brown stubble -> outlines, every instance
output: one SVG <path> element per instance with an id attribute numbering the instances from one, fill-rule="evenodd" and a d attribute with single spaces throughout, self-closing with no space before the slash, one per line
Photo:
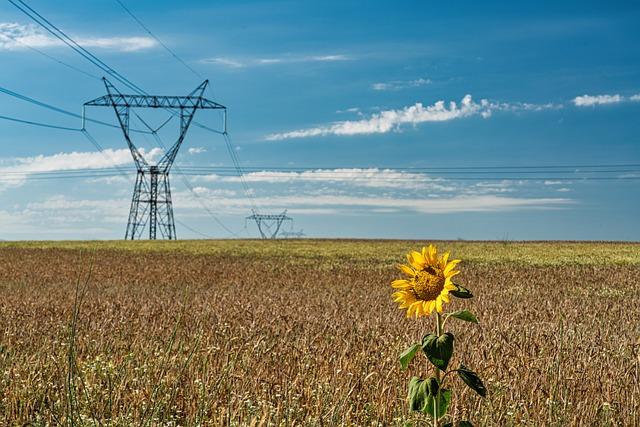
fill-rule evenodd
<path id="1" fill-rule="evenodd" d="M 65 388 L 68 330 L 76 281 L 94 260 L 90 284 L 80 312 L 76 344 L 81 380 L 76 381 L 78 408 L 88 426 L 94 416 L 104 425 L 162 424 L 174 419 L 181 425 L 376 425 L 399 425 L 408 418 L 405 400 L 407 377 L 429 372 L 424 357 L 419 356 L 407 373 L 399 371 L 398 352 L 433 326 L 432 319 L 408 320 L 392 301 L 389 282 L 399 274 L 387 263 L 334 259 L 269 256 L 249 258 L 227 254 L 200 255 L 172 252 L 91 251 L 5 248 L 0 253 L 0 425 L 19 425 L 39 419 L 50 425 L 66 417 Z M 456 335 L 456 354 L 451 366 L 461 361 L 480 373 L 491 394 L 483 400 L 456 382 L 452 414 L 470 418 L 480 425 L 637 425 L 640 421 L 637 297 L 640 268 L 634 265 L 536 266 L 511 263 L 474 264 L 462 263 L 460 281 L 478 296 L 469 302 L 457 300 L 450 308 L 469 308 L 480 318 L 481 326 L 452 321 L 447 325 Z"/>

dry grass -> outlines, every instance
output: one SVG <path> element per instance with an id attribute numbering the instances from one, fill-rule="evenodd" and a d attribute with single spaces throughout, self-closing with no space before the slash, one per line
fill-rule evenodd
<path id="1" fill-rule="evenodd" d="M 399 425 L 412 418 L 405 410 L 406 378 L 421 371 L 418 363 L 408 372 L 400 372 L 397 356 L 406 345 L 421 336 L 430 323 L 404 319 L 390 298 L 389 281 L 397 275 L 391 261 L 400 261 L 404 251 L 418 244 L 403 242 L 306 242 L 274 243 L 250 242 L 139 246 L 151 250 L 133 251 L 136 246 L 103 243 L 94 252 L 80 249 L 85 244 L 3 245 L 0 249 L 0 425 L 57 425 L 76 415 L 75 425 Z M 452 322 L 458 348 L 456 356 L 481 373 L 491 393 L 485 401 L 466 391 L 454 394 L 453 415 L 468 417 L 481 426 L 529 425 L 533 426 L 640 425 L 640 323 L 638 319 L 640 280 L 640 245 L 467 244 L 449 243 L 461 257 L 469 253 L 459 280 L 478 295 L 470 305 L 481 321 L 481 327 Z M 77 373 L 69 382 L 70 323 L 78 277 L 86 277 L 93 258 L 93 271 L 80 308 L 74 344 Z M 561 249 L 561 263 L 540 250 Z"/>

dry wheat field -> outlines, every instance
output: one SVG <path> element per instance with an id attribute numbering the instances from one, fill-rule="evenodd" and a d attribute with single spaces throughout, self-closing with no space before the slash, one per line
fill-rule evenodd
<path id="1" fill-rule="evenodd" d="M 0 426 L 74 425 L 79 426 L 248 426 L 425 425 L 425 421 L 406 411 L 407 378 L 422 374 L 419 362 L 403 373 L 397 358 L 408 342 L 421 338 L 431 319 L 406 319 L 392 299 L 390 281 L 398 275 L 395 266 L 407 252 L 426 242 L 295 240 L 285 241 L 114 242 L 0 243 Z M 464 416 L 480 426 L 640 426 L 640 244 L 589 243 L 436 242 L 461 260 L 459 282 L 474 291 L 475 299 L 463 301 L 478 317 L 481 324 L 452 323 L 457 345 L 466 350 L 453 356 L 476 368 L 490 391 L 485 400 L 463 387 L 457 389 L 450 411 L 456 419 Z"/>

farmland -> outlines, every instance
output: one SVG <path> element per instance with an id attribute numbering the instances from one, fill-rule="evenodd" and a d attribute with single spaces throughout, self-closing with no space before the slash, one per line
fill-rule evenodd
<path id="1" fill-rule="evenodd" d="M 402 425 L 409 420 L 420 426 L 420 419 L 406 411 L 406 378 L 428 371 L 417 362 L 406 372 L 399 370 L 398 353 L 432 327 L 431 319 L 406 319 L 391 298 L 390 281 L 399 275 L 394 267 L 408 250 L 418 248 L 424 242 L 295 240 L 288 241 L 50 242 L 0 243 L 0 425 L 58 425 L 73 415 L 76 425 Z M 455 357 L 478 370 L 490 392 L 486 400 L 459 386 L 450 413 L 483 426 L 526 426 L 640 425 L 640 245 L 627 243 L 570 243 L 466 242 L 436 242 L 462 260 L 459 282 L 474 291 L 476 299 L 452 302 L 450 308 L 468 307 L 480 320 L 480 325 L 452 323 L 458 349 Z"/>

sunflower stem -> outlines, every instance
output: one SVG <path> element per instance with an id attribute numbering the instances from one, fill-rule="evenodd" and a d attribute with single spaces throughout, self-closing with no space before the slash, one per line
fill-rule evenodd
<path id="1" fill-rule="evenodd" d="M 442 317 L 440 313 L 436 311 L 436 336 L 439 338 L 442 334 L 442 328 L 443 326 Z M 433 427 L 439 427 L 439 421 L 437 415 L 437 396 L 433 396 L 434 405 L 433 422 Z M 439 368 L 435 367 L 435 375 L 439 385 L 440 384 L 441 372 Z"/>

